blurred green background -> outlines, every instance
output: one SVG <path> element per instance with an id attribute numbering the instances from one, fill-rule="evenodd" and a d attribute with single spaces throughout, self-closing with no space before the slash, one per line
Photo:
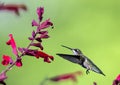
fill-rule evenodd
<path id="1" fill-rule="evenodd" d="M 40 83 L 46 76 L 51 77 L 57 75 L 76 71 L 80 70 L 83 71 L 84 75 L 80 77 L 78 77 L 78 81 L 79 81 L 77 85 L 93 85 L 94 80 L 95 81 L 100 85 L 111 85 L 116 76 L 120 73 L 119 67 L 120 59 L 120 5 L 120 0 L 1 0 L 1 2 L 10 3 L 23 3 L 27 5 L 28 7 L 28 11 L 26 12 L 22 11 L 20 12 L 21 16 L 17 16 L 13 13 L 11 13 L 0 11 L 0 56 L 4 54 L 11 55 L 9 56 L 14 56 L 11 52 L 11 48 L 4 43 L 9 39 L 7 34 L 11 33 L 13 34 L 16 41 L 18 47 L 26 47 L 30 41 L 27 39 L 31 34 L 32 30 L 37 28 L 31 26 L 31 21 L 34 19 L 38 20 L 37 19 L 36 8 L 40 6 L 44 6 L 45 10 L 44 19 L 51 18 L 51 20 L 54 24 L 55 28 L 53 29 L 49 29 L 49 32 L 50 38 L 46 40 L 42 43 L 44 47 L 44 52 L 45 52 L 54 56 L 55 59 L 56 60 L 49 64 L 44 62 L 43 63 L 43 59 L 37 59 L 27 56 L 23 57 L 23 65 L 21 68 L 13 67 L 13 69 L 7 73 L 8 77 L 9 78 L 5 81 L 9 85 L 39 85 Z M 74 48 L 78 48 L 82 50 L 84 54 L 90 58 L 106 75 L 105 77 L 101 75 L 95 73 L 91 71 L 89 75 L 86 75 L 85 72 L 86 70 L 80 66 L 67 61 L 57 56 L 56 53 L 66 53 L 71 54 L 72 52 L 66 49 L 61 47 L 60 45 L 65 45 Z M 75 85 L 72 82 L 68 81 L 70 82 L 56 83 L 46 83 L 46 85 Z M 5 67 L 1 65 L 0 66 L 0 71 L 1 71 L 6 68 Z M 1 62 L 2 58 L 1 56 L 0 60 Z"/>

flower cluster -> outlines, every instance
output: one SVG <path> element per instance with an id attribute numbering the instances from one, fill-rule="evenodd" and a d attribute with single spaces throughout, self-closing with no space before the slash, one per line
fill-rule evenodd
<path id="1" fill-rule="evenodd" d="M 10 46 L 11 46 L 12 50 L 12 53 L 16 56 L 16 60 L 13 60 L 12 57 L 4 54 L 2 57 L 2 61 L 1 64 L 5 66 L 9 65 L 5 70 L 0 73 L 0 84 L 6 85 L 7 84 L 3 81 L 7 78 L 6 73 L 8 71 L 15 65 L 18 67 L 21 67 L 23 65 L 22 62 L 22 57 L 26 55 L 32 56 L 38 59 L 41 58 L 45 59 L 44 60 L 44 62 L 51 63 L 51 59 L 53 62 L 54 58 L 54 57 L 42 51 L 44 49 L 41 43 L 42 43 L 42 39 L 46 39 L 49 38 L 48 31 L 44 29 L 51 27 L 52 26 L 53 28 L 53 23 L 49 20 L 51 19 L 48 19 L 44 21 L 42 21 L 44 12 L 44 8 L 42 7 L 38 7 L 37 9 L 37 13 L 39 22 L 38 22 L 34 20 L 32 22 L 32 26 L 34 26 L 38 29 L 32 31 L 32 35 L 31 33 L 32 36 L 28 38 L 30 40 L 30 44 L 25 48 L 17 47 L 16 43 L 12 34 L 9 34 L 9 40 L 5 43 Z M 38 49 L 32 49 L 29 47 L 33 46 L 37 48 Z"/>
<path id="2" fill-rule="evenodd" d="M 15 40 L 14 39 L 12 34 L 9 34 L 9 38 L 10 38 L 6 43 L 6 44 L 11 46 L 13 54 L 17 57 L 16 58 L 15 65 L 19 67 L 23 66 L 22 65 L 22 60 L 21 62 L 22 58 L 18 55 L 18 52 Z M 3 57 L 2 64 L 4 65 L 13 64 L 13 61 L 11 57 L 7 55 L 3 55 L 2 59 Z"/>
<path id="3" fill-rule="evenodd" d="M 49 20 L 51 19 L 48 19 L 42 22 L 44 12 L 44 8 L 42 7 L 38 7 L 36 12 L 37 12 L 39 22 L 38 22 L 34 20 L 32 22 L 32 26 L 34 26 L 38 29 L 35 30 L 37 31 L 33 30 L 31 37 L 28 38 L 31 42 L 29 46 L 33 46 L 41 49 L 41 51 L 39 50 L 30 49 L 26 48 L 19 48 L 19 51 L 25 55 L 34 56 L 37 58 L 44 58 L 44 62 L 46 62 L 50 63 L 51 61 L 49 60 L 54 60 L 53 56 L 51 56 L 47 54 L 42 51 L 44 49 L 41 43 L 42 43 L 42 39 L 46 39 L 49 38 L 48 31 L 44 29 L 51 27 L 52 26 L 53 28 L 53 23 Z M 36 42 L 33 42 L 34 41 Z"/>

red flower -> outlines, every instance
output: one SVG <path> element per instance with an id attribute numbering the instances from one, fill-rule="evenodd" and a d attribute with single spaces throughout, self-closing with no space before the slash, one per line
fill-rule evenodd
<path id="1" fill-rule="evenodd" d="M 77 72 L 65 74 L 56 76 L 49 79 L 50 80 L 56 82 L 64 80 L 72 80 L 73 82 L 77 82 L 77 78 L 76 77 L 77 75 L 81 75 L 83 73 L 81 71 L 77 71 Z"/>
<path id="2" fill-rule="evenodd" d="M 8 55 L 3 55 L 2 58 L 3 58 L 2 65 L 6 65 L 14 63 L 13 62 L 11 58 L 12 57 L 6 56 Z"/>
<path id="3" fill-rule="evenodd" d="M 9 34 L 10 39 L 6 42 L 7 45 L 11 45 L 13 53 L 16 55 L 18 55 L 17 46 L 16 48 L 16 43 L 15 42 L 12 34 Z"/>
<path id="4" fill-rule="evenodd" d="M 113 84 L 111 85 L 119 85 L 120 83 L 120 73 L 113 82 Z"/>
<path id="5" fill-rule="evenodd" d="M 22 65 L 22 61 L 21 60 L 23 59 L 19 58 L 18 58 L 16 62 L 16 66 L 19 67 L 23 66 Z"/>
<path id="6" fill-rule="evenodd" d="M 0 4 L 0 10 L 3 10 L 12 11 L 17 15 L 21 14 L 19 12 L 20 9 L 27 11 L 27 9 L 26 5 L 22 4 L 5 4 L 7 5 L 3 4 Z"/>
<path id="7" fill-rule="evenodd" d="M 40 58 L 38 57 L 44 58 L 44 62 L 46 62 L 50 63 L 51 61 L 48 59 L 54 60 L 54 57 L 47 54 L 41 51 L 37 51 L 35 55 L 36 58 Z"/>
<path id="8" fill-rule="evenodd" d="M 119 74 L 116 79 L 116 80 L 120 81 L 120 74 Z"/>

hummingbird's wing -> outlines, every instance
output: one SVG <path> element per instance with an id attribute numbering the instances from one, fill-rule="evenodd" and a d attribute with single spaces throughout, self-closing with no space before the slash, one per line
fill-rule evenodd
<path id="1" fill-rule="evenodd" d="M 77 55 L 73 55 L 65 54 L 61 54 L 57 53 L 59 54 L 55 54 L 65 59 L 74 63 L 79 63 L 80 61 L 79 57 L 81 56 Z"/>
<path id="2" fill-rule="evenodd" d="M 91 70 L 97 73 L 101 74 L 105 76 L 105 74 L 93 63 L 90 59 L 86 57 L 87 63 L 89 66 L 90 64 L 90 70 Z"/>

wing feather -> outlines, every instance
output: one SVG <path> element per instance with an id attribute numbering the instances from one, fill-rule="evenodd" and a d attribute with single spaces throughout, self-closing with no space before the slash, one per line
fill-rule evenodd
<path id="1" fill-rule="evenodd" d="M 58 54 L 60 53 L 56 54 L 57 55 L 73 63 L 79 63 L 80 61 L 79 57 L 81 57 L 79 55 L 75 55 L 63 54 Z"/>

